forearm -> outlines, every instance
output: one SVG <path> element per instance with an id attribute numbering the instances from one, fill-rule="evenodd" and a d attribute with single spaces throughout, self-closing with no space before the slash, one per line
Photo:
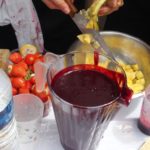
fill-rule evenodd
<path id="1" fill-rule="evenodd" d="M 41 29 L 38 17 L 37 16 L 37 15 L 31 0 L 24 0 L 26 1 L 18 0 L 4 0 L 5 4 L 5 9 L 4 9 L 6 13 L 5 12 L 5 17 L 7 14 L 7 19 L 3 20 L 3 23 L 5 20 L 9 21 L 14 29 L 17 39 L 19 47 L 23 45 L 23 44 L 27 44 L 27 43 L 36 45 L 41 51 L 43 48 L 43 38 Z"/>

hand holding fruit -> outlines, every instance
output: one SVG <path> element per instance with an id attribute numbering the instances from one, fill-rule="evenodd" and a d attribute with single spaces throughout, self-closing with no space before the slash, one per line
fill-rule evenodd
<path id="1" fill-rule="evenodd" d="M 118 10 L 122 5 L 123 7 L 124 1 L 122 0 L 107 0 L 104 5 L 103 5 L 99 11 L 99 15 L 102 16 L 110 14 L 115 11 Z"/>
<path id="2" fill-rule="evenodd" d="M 46 4 L 44 5 L 48 5 L 46 6 L 49 7 L 51 9 L 56 9 L 60 10 L 65 13 L 68 14 L 69 14 L 70 10 L 69 6 L 68 5 L 65 1 L 66 0 L 44 0 L 42 1 Z"/>

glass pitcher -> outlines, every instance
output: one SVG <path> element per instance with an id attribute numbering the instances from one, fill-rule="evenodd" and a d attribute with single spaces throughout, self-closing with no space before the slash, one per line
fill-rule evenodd
<path id="1" fill-rule="evenodd" d="M 42 83 L 48 80 L 48 84 L 52 95 L 52 103 L 56 120 L 60 138 L 61 143 L 65 150 L 95 150 L 104 132 L 113 116 L 116 114 L 120 107 L 120 103 L 127 105 L 129 104 L 133 93 L 127 86 L 127 82 L 126 78 L 125 73 L 118 63 L 113 60 L 107 56 L 103 54 L 96 52 L 81 52 L 75 51 L 62 55 L 57 55 L 50 53 L 46 53 L 45 58 L 45 64 L 37 62 L 39 66 L 39 70 L 44 71 L 41 77 L 41 81 L 39 78 L 39 88 L 42 88 Z"/>

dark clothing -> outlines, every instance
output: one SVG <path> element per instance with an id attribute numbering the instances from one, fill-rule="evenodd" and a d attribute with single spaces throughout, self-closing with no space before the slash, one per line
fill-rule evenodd
<path id="1" fill-rule="evenodd" d="M 63 12 L 56 10 L 51 10 L 40 0 L 33 0 L 34 5 L 37 11 L 38 16 L 40 21 L 44 39 L 44 46 L 47 51 L 50 51 L 55 53 L 60 54 L 67 52 L 68 49 L 76 39 L 76 37 L 80 32 L 76 26 L 73 22 L 69 15 L 65 15 Z M 0 48 L 4 48 L 15 49 L 18 47 L 16 38 L 12 27 L 10 26 L 12 25 L 8 25 L 6 26 L 0 27 Z M 75 4 L 78 9 L 79 10 L 84 8 L 84 0 L 75 0 Z"/>
<path id="2" fill-rule="evenodd" d="M 0 26 L 0 48 L 4 48 L 11 49 L 12 50 L 17 48 L 18 47 L 17 42 L 17 40 L 13 29 L 11 25 L 8 25 L 4 26 Z"/>
<path id="3" fill-rule="evenodd" d="M 104 30 L 110 30 L 123 32 L 139 38 L 144 41 L 150 44 L 150 23 L 149 19 L 150 11 L 150 5 L 148 0 L 124 0 L 125 3 L 123 7 L 122 7 L 117 11 L 108 16 L 106 21 Z"/>

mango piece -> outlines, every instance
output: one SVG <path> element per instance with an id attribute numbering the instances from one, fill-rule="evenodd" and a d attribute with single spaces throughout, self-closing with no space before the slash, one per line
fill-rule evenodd
<path id="1" fill-rule="evenodd" d="M 125 71 L 127 78 L 127 80 L 133 80 L 135 77 L 135 72 L 129 72 Z"/>
<path id="2" fill-rule="evenodd" d="M 131 66 L 134 71 L 138 71 L 139 70 L 139 66 L 136 64 L 132 65 Z"/>
<path id="3" fill-rule="evenodd" d="M 135 80 L 137 81 L 134 83 L 139 84 L 140 84 L 144 85 L 145 83 L 145 81 L 143 77 L 142 79 Z"/>
<path id="4" fill-rule="evenodd" d="M 92 36 L 89 34 L 80 34 L 82 35 L 78 35 L 77 37 L 82 43 L 86 44 L 90 44 L 92 40 Z"/>
<path id="5" fill-rule="evenodd" d="M 99 66 L 106 68 L 108 68 L 109 62 L 110 61 L 104 61 L 106 62 L 101 62 L 100 61 Z"/>
<path id="6" fill-rule="evenodd" d="M 137 79 L 145 78 L 144 77 L 144 76 L 142 72 L 143 71 L 136 71 L 136 75 L 135 73 Z"/>
<path id="7" fill-rule="evenodd" d="M 87 53 L 86 56 L 86 62 L 85 60 L 86 64 L 94 64 L 94 54 L 92 53 Z"/>
<path id="8" fill-rule="evenodd" d="M 97 21 L 93 19 L 92 19 L 87 23 L 86 28 L 89 29 L 99 30 L 99 27 Z"/>
<path id="9" fill-rule="evenodd" d="M 129 65 L 122 61 L 122 60 L 119 59 L 117 60 L 120 65 L 121 65 L 125 72 L 127 77 L 127 85 L 135 92 L 133 93 L 138 93 L 142 91 L 144 89 L 145 81 L 144 76 L 142 72 L 142 71 L 139 70 L 139 68 L 138 64 Z"/>
<path id="10" fill-rule="evenodd" d="M 138 93 L 142 91 L 144 89 L 144 85 L 136 83 L 137 84 L 131 84 L 133 85 L 129 86 L 134 92 L 134 93 Z"/>

